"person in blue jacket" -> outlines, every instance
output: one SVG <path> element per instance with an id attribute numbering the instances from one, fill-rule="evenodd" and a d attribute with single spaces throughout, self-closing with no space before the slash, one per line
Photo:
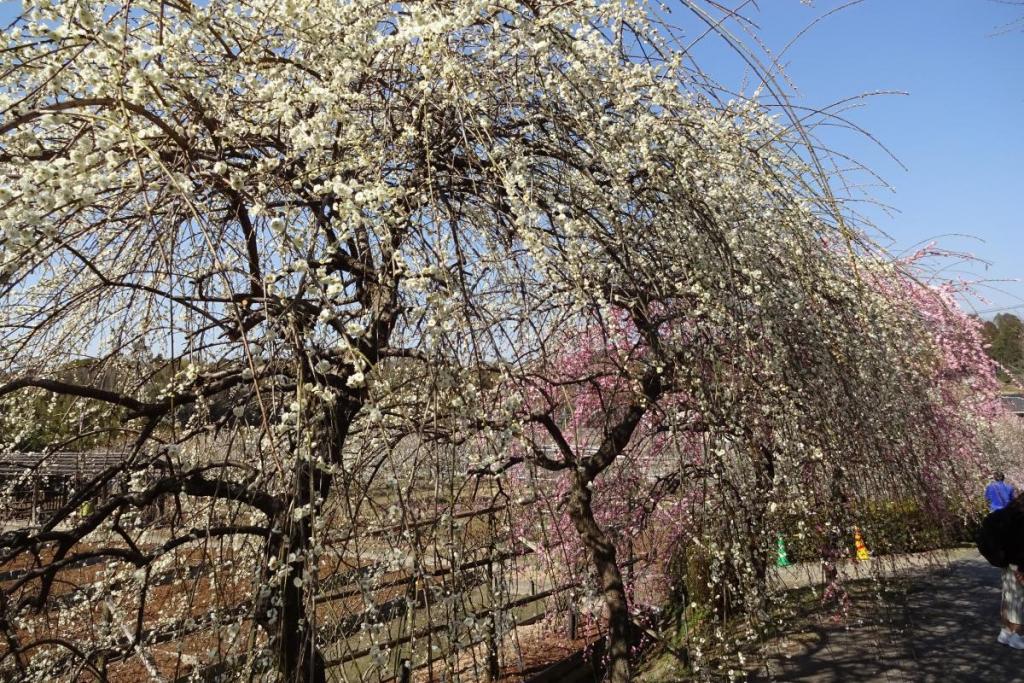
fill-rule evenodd
<path id="1" fill-rule="evenodd" d="M 993 473 L 993 481 L 987 485 L 985 492 L 985 496 L 989 506 L 989 511 L 992 512 L 999 510 L 1007 506 L 1016 496 L 1016 491 L 1014 487 L 1004 481 L 1004 476 L 1002 472 L 998 471 Z"/>

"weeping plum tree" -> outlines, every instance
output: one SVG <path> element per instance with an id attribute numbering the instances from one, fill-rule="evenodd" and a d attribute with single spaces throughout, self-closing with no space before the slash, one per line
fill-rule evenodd
<path id="1" fill-rule="evenodd" d="M 968 283 L 933 279 L 923 264 L 927 258 L 951 256 L 931 245 L 890 266 L 883 276 L 875 278 L 875 285 L 883 295 L 898 302 L 915 323 L 906 331 L 922 335 L 927 342 L 922 349 L 922 377 L 920 383 L 906 385 L 920 392 L 920 422 L 932 435 L 931 451 L 922 459 L 900 457 L 900 451 L 883 450 L 879 456 L 913 468 L 919 486 L 924 492 L 926 503 L 952 502 L 957 507 L 976 497 L 981 477 L 988 477 L 987 466 L 983 460 L 981 443 L 993 421 L 1002 417 L 1004 411 L 999 402 L 998 364 L 987 354 L 983 323 L 976 317 L 967 314 L 958 303 L 958 296 L 973 293 Z M 935 513 L 939 508 L 925 504 Z"/>
<path id="2" fill-rule="evenodd" d="M 659 456 L 678 468 L 667 477 L 650 477 L 644 504 L 679 500 L 664 496 L 667 487 L 706 491 L 713 481 L 712 517 L 724 525 L 712 550 L 719 575 L 730 570 L 748 609 L 756 608 L 785 506 L 807 523 L 823 523 L 824 559 L 831 563 L 843 555 L 853 523 L 853 500 L 867 489 L 905 491 L 924 508 L 935 510 L 940 494 L 976 471 L 977 419 L 991 415 L 993 380 L 976 328 L 945 291 L 922 286 L 906 264 L 893 264 L 850 229 L 824 194 L 818 204 L 799 180 L 810 172 L 799 157 L 785 155 L 773 144 L 787 135 L 749 106 L 725 110 L 659 92 L 654 77 L 646 97 L 654 106 L 627 108 L 629 125 L 608 135 L 557 175 L 534 174 L 533 193 L 546 182 L 551 196 L 586 197 L 583 209 L 563 204 L 544 221 L 566 226 L 532 247 L 537 262 L 547 264 L 550 282 L 574 283 L 577 316 L 548 340 L 544 353 L 521 364 L 500 392 L 514 397 L 509 410 L 520 415 L 515 437 L 521 441 L 500 471 L 524 460 L 543 470 L 565 472 L 562 505 L 591 560 L 598 591 L 608 603 L 611 678 L 628 679 L 629 607 L 613 534 L 599 524 L 595 505 L 620 538 L 633 542 L 651 516 L 623 504 L 622 471 L 602 486 L 599 480 L 613 465 L 632 470 Z M 611 163 L 618 148 L 643 149 L 597 176 L 592 170 Z"/>
<path id="3" fill-rule="evenodd" d="M 762 245 L 752 244 L 759 232 L 779 225 L 748 224 L 736 249 L 747 254 L 758 272 L 780 267 L 785 256 L 809 259 L 792 270 L 815 273 L 806 289 L 799 277 L 759 278 L 758 291 L 742 285 L 742 274 L 726 274 L 722 290 L 697 303 L 678 293 L 678 279 L 660 290 L 652 279 L 611 305 L 596 301 L 577 328 L 550 339 L 552 352 L 514 377 L 514 405 L 523 405 L 516 449 L 500 471 L 523 460 L 537 469 L 566 473 L 558 480 L 533 475 L 518 483 L 530 500 L 556 497 L 562 502 L 525 508 L 522 532 L 549 525 L 539 544 L 549 565 L 570 570 L 588 553 L 596 576 L 595 589 L 608 603 L 611 667 L 627 677 L 631 601 L 643 602 L 645 584 L 664 583 L 673 546 L 710 554 L 712 592 L 755 625 L 763 615 L 767 568 L 780 534 L 803 528 L 823 541 L 821 558 L 831 567 L 846 554 L 857 512 L 890 500 L 926 511 L 936 526 L 969 508 L 982 471 L 980 449 L 987 422 L 998 414 L 993 366 L 983 350 L 979 322 L 960 311 L 952 284 L 925 285 L 918 255 L 897 263 L 838 252 L 819 234 L 787 254 L 777 232 Z M 699 257 L 694 239 L 666 265 L 711 279 L 686 260 Z M 731 263 L 707 256 L 714 278 L 728 272 Z M 629 552 L 631 581 L 623 580 L 623 551 Z M 881 544 L 894 529 L 872 529 Z M 680 207 L 679 198 L 658 207 Z"/>

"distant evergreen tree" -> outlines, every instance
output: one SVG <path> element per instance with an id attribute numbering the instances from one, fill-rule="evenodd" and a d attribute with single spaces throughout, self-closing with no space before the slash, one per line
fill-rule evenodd
<path id="1" fill-rule="evenodd" d="M 989 355 L 1002 366 L 1008 370 L 1016 373 L 1024 371 L 1024 322 L 1016 315 L 1009 313 L 1002 313 L 997 315 L 990 321 L 984 322 L 983 333 Z"/>

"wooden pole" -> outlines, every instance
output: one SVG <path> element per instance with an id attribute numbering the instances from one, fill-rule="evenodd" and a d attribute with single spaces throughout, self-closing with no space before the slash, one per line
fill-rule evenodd
<path id="1" fill-rule="evenodd" d="M 31 519 L 31 526 L 38 526 L 38 514 L 37 510 L 38 498 L 38 475 L 32 475 L 32 496 Z"/>
<path id="2" fill-rule="evenodd" d="M 488 587 L 490 607 L 487 623 L 485 629 L 485 639 L 487 654 L 487 675 L 489 681 L 497 681 L 500 675 L 500 668 L 498 648 L 497 627 L 496 623 L 499 616 L 499 602 L 494 578 L 493 561 L 493 552 L 491 556 L 492 562 L 487 565 Z"/>

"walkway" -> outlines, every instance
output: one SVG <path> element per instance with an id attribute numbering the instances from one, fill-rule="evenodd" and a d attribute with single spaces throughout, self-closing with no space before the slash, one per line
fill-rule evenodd
<path id="1" fill-rule="evenodd" d="M 803 681 L 816 683 L 867 682 L 958 682 L 977 681 L 987 683 L 1024 682 L 1024 653 L 997 644 L 1000 570 L 991 566 L 974 551 L 956 551 L 947 566 L 918 568 L 902 587 L 871 604 L 870 598 L 857 599 L 852 621 L 845 626 L 831 623 L 812 624 L 787 637 L 774 641 L 769 648 L 767 670 L 753 680 Z"/>

